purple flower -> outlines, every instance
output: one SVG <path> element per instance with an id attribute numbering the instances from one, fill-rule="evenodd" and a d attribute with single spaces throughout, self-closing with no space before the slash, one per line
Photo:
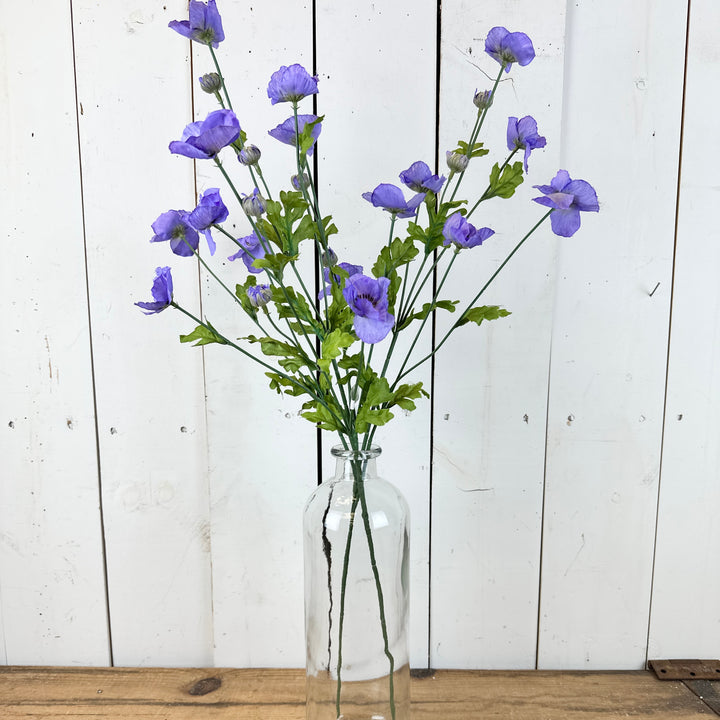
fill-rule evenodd
<path id="1" fill-rule="evenodd" d="M 171 304 L 173 297 L 173 285 L 170 267 L 158 267 L 151 291 L 154 301 L 152 302 L 138 302 L 134 304 L 141 308 L 146 315 L 159 313 Z"/>
<path id="2" fill-rule="evenodd" d="M 527 174 L 528 166 L 527 162 L 532 149 L 541 148 L 546 147 L 546 138 L 538 134 L 537 129 L 537 122 L 530 116 L 526 116 L 519 120 L 515 117 L 508 117 L 507 136 L 507 146 L 509 150 L 524 149 L 524 169 Z"/>
<path id="3" fill-rule="evenodd" d="M 197 207 L 189 214 L 188 221 L 196 230 L 203 233 L 207 241 L 211 256 L 214 255 L 216 247 L 215 242 L 210 233 L 210 227 L 215 224 L 220 223 L 227 219 L 228 215 L 228 210 L 221 198 L 218 188 L 209 188 L 200 197 Z"/>
<path id="4" fill-rule="evenodd" d="M 191 123 L 185 127 L 180 141 L 174 141 L 169 144 L 169 149 L 173 153 L 196 159 L 206 159 L 214 157 L 221 149 L 237 140 L 240 134 L 240 127 L 239 122 L 232 110 L 220 109 L 210 113 L 205 120 Z"/>
<path id="5" fill-rule="evenodd" d="M 295 130 L 295 116 L 289 118 L 272 130 L 267 132 L 270 136 L 288 145 L 297 146 L 297 138 Z M 306 124 L 313 122 L 318 119 L 316 115 L 298 115 L 298 129 L 301 134 Z M 319 137 L 321 130 L 322 123 L 318 123 L 312 127 L 311 134 L 315 141 Z M 308 155 L 312 155 L 314 149 L 312 145 L 307 152 Z"/>
<path id="6" fill-rule="evenodd" d="M 298 64 L 294 64 L 290 66 L 282 66 L 272 75 L 267 89 L 267 93 L 272 105 L 282 102 L 291 102 L 295 103 L 307 96 L 318 93 L 318 76 L 311 76 L 304 67 Z"/>
<path id="7" fill-rule="evenodd" d="M 347 272 L 349 277 L 363 273 L 363 267 L 358 265 L 343 262 L 336 265 Z M 320 300 L 324 297 L 330 295 L 332 286 L 330 279 L 330 267 L 324 267 L 323 272 L 324 279 L 327 284 L 321 292 L 319 293 L 318 298 Z M 342 285 L 342 277 L 336 274 L 333 274 L 334 280 L 338 285 Z"/>
<path id="8" fill-rule="evenodd" d="M 428 165 L 422 161 L 417 161 L 399 175 L 401 182 L 416 193 L 424 193 L 428 191 L 438 193 L 445 181 L 445 176 L 440 177 L 433 175 Z"/>
<path id="9" fill-rule="evenodd" d="M 534 185 L 544 196 L 532 199 L 538 204 L 554 209 L 550 216 L 552 229 L 555 234 L 564 237 L 570 237 L 579 229 L 581 221 L 580 216 L 581 211 L 599 212 L 599 206 L 596 192 L 590 184 L 583 180 L 572 180 L 566 170 L 560 170 L 549 185 Z"/>
<path id="10" fill-rule="evenodd" d="M 170 210 L 160 215 L 153 223 L 151 227 L 155 235 L 151 238 L 151 242 L 170 241 L 171 250 L 176 255 L 185 257 L 192 256 L 198 247 L 199 239 L 198 233 L 189 221 L 189 213 L 183 210 Z"/>
<path id="11" fill-rule="evenodd" d="M 513 62 L 517 62 L 521 67 L 527 65 L 535 58 L 535 52 L 530 38 L 522 32 L 510 32 L 504 27 L 498 26 L 491 29 L 486 38 L 485 45 L 485 51 L 501 64 L 507 74 Z"/>
<path id="12" fill-rule="evenodd" d="M 261 308 L 267 305 L 272 297 L 272 292 L 268 284 L 260 284 L 262 285 L 250 286 L 248 287 L 246 293 L 251 305 L 255 308 Z"/>
<path id="13" fill-rule="evenodd" d="M 402 190 L 395 185 L 383 183 L 379 185 L 371 192 L 362 193 L 362 197 L 371 203 L 374 207 L 380 207 L 400 218 L 408 218 L 416 215 L 417 209 L 424 199 L 425 193 L 417 193 L 411 200 L 406 202 Z"/>
<path id="14" fill-rule="evenodd" d="M 459 213 L 455 213 L 448 218 L 444 224 L 442 233 L 444 238 L 443 245 L 448 246 L 453 242 L 459 250 L 459 248 L 471 248 L 481 244 L 487 239 L 494 234 L 494 231 L 486 227 L 477 229 L 470 223 Z"/>
<path id="15" fill-rule="evenodd" d="M 216 6 L 215 0 L 208 0 L 207 4 L 196 0 L 190 0 L 189 7 L 189 20 L 179 21 L 171 21 L 168 26 L 183 36 L 204 44 L 211 44 L 215 49 L 224 38 L 221 18 Z"/>
<path id="16" fill-rule="evenodd" d="M 262 272 L 262 270 L 253 266 L 254 259 L 265 258 L 266 252 L 255 231 L 249 235 L 237 240 L 240 247 L 237 253 L 228 257 L 228 260 L 233 261 L 240 258 L 251 273 L 257 274 Z"/>
<path id="17" fill-rule="evenodd" d="M 393 327 L 395 320 L 394 316 L 388 312 L 388 289 L 391 281 L 385 277 L 376 279 L 360 274 L 355 274 L 347 279 L 343 291 L 343 295 L 354 314 L 354 329 L 359 339 L 368 344 L 374 344 L 384 339 Z"/>

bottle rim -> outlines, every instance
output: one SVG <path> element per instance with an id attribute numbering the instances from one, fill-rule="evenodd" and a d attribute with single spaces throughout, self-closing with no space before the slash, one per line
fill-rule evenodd
<path id="1" fill-rule="evenodd" d="M 369 460 L 377 458 L 382 452 L 380 446 L 373 444 L 367 449 L 362 449 L 355 451 L 351 448 L 346 448 L 341 445 L 336 445 L 331 448 L 331 453 L 333 457 L 349 460 L 357 459 L 360 460 Z"/>

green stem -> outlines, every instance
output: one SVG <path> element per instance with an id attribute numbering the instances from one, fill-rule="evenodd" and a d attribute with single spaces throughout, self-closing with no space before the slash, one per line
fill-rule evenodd
<path id="1" fill-rule="evenodd" d="M 501 67 L 495 80 L 491 93 L 491 102 L 480 112 L 478 112 L 478 116 L 472 132 L 470 138 L 467 151 L 469 160 L 472 152 L 472 148 L 478 137 L 490 107 L 503 72 L 505 68 Z M 452 202 L 458 190 L 463 178 L 465 171 L 463 170 L 459 175 L 454 189 L 449 201 Z"/>
<path id="2" fill-rule="evenodd" d="M 391 386 L 391 390 L 395 389 L 401 379 L 436 354 L 452 333 L 458 326 L 466 312 L 471 308 L 518 250 L 539 226 L 549 217 L 553 210 L 549 210 L 528 232 L 517 244 L 463 311 L 458 320 L 451 327 L 432 351 L 402 373 L 402 369 Z"/>
<path id="3" fill-rule="evenodd" d="M 212 46 L 209 42 L 208 47 L 209 49 L 218 74 L 221 78 L 223 91 L 224 92 L 228 108 L 231 110 L 233 109 L 226 86 L 225 81 L 220 68 L 216 55 Z"/>
<path id="4" fill-rule="evenodd" d="M 365 495 L 364 481 L 359 482 L 359 492 L 363 523 L 368 544 L 371 566 L 376 587 L 382 634 L 385 654 L 389 662 L 389 700 L 392 720 L 395 720 L 396 712 L 394 689 L 394 682 L 395 660 L 389 648 L 389 643 L 383 593 L 376 560 L 366 496 Z"/>
<path id="5" fill-rule="evenodd" d="M 490 183 L 483 193 L 474 205 L 466 215 L 466 219 L 468 219 L 478 207 L 480 203 L 488 199 L 488 193 L 491 191 L 492 187 Z M 509 155 L 501 166 L 499 167 L 498 176 L 500 176 L 505 167 L 509 164 L 510 161 L 520 148 L 516 147 Z"/>

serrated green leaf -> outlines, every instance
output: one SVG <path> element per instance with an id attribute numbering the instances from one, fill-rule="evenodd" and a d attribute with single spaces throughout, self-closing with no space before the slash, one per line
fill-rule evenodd
<path id="1" fill-rule="evenodd" d="M 297 260 L 298 256 L 296 255 L 287 255 L 283 253 L 276 253 L 274 254 L 268 254 L 261 258 L 256 258 L 253 262 L 253 267 L 260 269 L 269 269 L 280 276 L 281 276 L 286 265 L 293 260 Z"/>
<path id="2" fill-rule="evenodd" d="M 267 372 L 265 374 L 270 380 L 269 386 L 280 394 L 287 394 L 293 396 L 299 396 L 305 394 L 306 391 L 300 387 L 290 379 L 277 373 Z"/>
<path id="3" fill-rule="evenodd" d="M 385 424 L 394 417 L 393 413 L 387 408 L 379 408 L 381 409 L 368 410 L 357 416 L 355 425 L 357 433 L 366 433 L 370 425 L 380 426 Z"/>
<path id="4" fill-rule="evenodd" d="M 299 145 L 301 154 L 303 155 L 307 154 L 308 150 L 312 147 L 315 141 L 311 133 L 314 126 L 322 122 L 325 116 L 320 116 L 313 121 L 306 123 L 301 132 L 299 138 Z"/>
<path id="5" fill-rule="evenodd" d="M 458 147 L 454 152 L 458 154 L 466 155 L 471 158 L 484 156 L 488 154 L 489 150 L 484 148 L 482 142 L 474 143 L 469 151 L 470 146 L 464 141 L 458 141 Z"/>
<path id="6" fill-rule="evenodd" d="M 455 307 L 459 301 L 439 300 L 433 303 L 424 303 L 421 310 L 412 314 L 406 318 L 398 329 L 401 330 L 405 328 L 413 321 L 418 319 L 423 320 L 432 312 L 437 309 L 443 309 L 451 312 L 455 312 Z"/>
<path id="7" fill-rule="evenodd" d="M 390 407 L 397 405 L 408 411 L 416 410 L 415 400 L 421 397 L 429 397 L 429 395 L 423 388 L 422 381 L 411 385 L 405 384 L 400 386 L 394 393 L 393 399 L 389 405 Z"/>
<path id="8" fill-rule="evenodd" d="M 199 325 L 189 335 L 180 335 L 180 342 L 184 343 L 195 342 L 195 347 L 214 343 L 226 345 L 227 341 L 217 333 L 210 323 L 206 320 L 206 325 Z"/>
<path id="9" fill-rule="evenodd" d="M 373 274 L 376 278 L 383 277 L 389 277 L 397 268 L 410 262 L 417 256 L 419 252 L 415 246 L 412 236 L 402 240 L 396 238 L 388 245 L 384 246 L 380 252 L 376 261 L 372 269 Z"/>
<path id="10" fill-rule="evenodd" d="M 483 200 L 495 197 L 510 198 L 514 193 L 517 187 L 524 181 L 523 172 L 523 166 L 522 162 L 517 162 L 510 165 L 506 165 L 501 174 L 499 164 L 496 162 L 491 171 L 489 181 L 489 188 L 483 195 Z"/>
<path id="11" fill-rule="evenodd" d="M 354 335 L 339 329 L 335 329 L 328 334 L 323 340 L 321 347 L 321 357 L 318 361 L 318 365 L 321 370 L 328 371 L 331 362 L 341 354 L 342 349 L 349 347 L 357 340 Z"/>
<path id="12" fill-rule="evenodd" d="M 479 306 L 467 310 L 456 324 L 456 328 L 466 324 L 469 322 L 473 322 L 479 325 L 486 320 L 494 320 L 503 317 L 510 316 L 510 312 L 498 306 Z"/>

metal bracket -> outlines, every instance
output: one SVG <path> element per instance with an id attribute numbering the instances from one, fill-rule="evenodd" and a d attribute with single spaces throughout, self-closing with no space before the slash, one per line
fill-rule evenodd
<path id="1" fill-rule="evenodd" d="M 675 659 L 671 660 L 650 660 L 648 664 L 656 674 L 660 680 L 720 680 L 720 660 L 680 659 Z"/>

